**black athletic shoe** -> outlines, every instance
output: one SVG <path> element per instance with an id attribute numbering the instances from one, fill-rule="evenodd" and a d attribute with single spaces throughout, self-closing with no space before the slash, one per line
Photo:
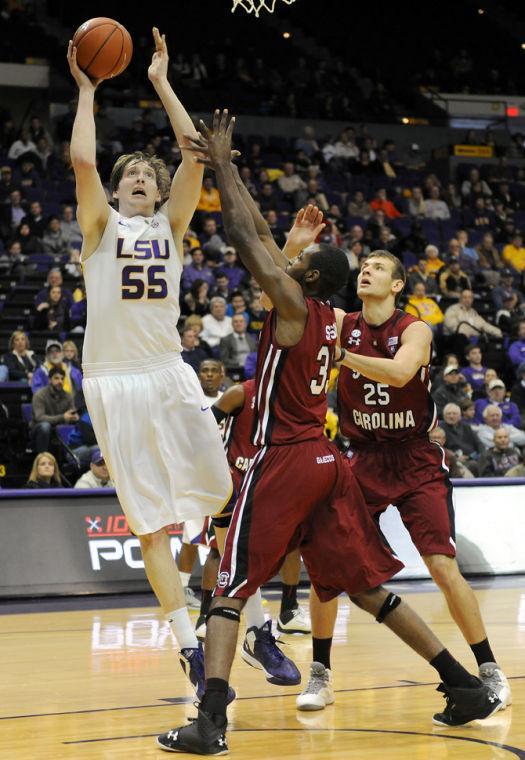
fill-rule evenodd
<path id="1" fill-rule="evenodd" d="M 229 752 L 225 734 L 227 723 L 226 718 L 223 725 L 218 727 L 205 712 L 198 710 L 198 717 L 188 725 L 179 728 L 173 729 L 157 738 L 157 744 L 165 751 L 188 753 L 202 755 L 224 755 Z"/>
<path id="2" fill-rule="evenodd" d="M 501 707 L 501 701 L 493 690 L 484 685 L 480 685 L 479 688 L 454 688 L 442 683 L 436 689 L 444 694 L 447 704 L 445 710 L 441 713 L 436 713 L 433 717 L 433 723 L 437 725 L 450 726 L 457 726 L 464 725 L 473 720 L 487 719 Z"/>

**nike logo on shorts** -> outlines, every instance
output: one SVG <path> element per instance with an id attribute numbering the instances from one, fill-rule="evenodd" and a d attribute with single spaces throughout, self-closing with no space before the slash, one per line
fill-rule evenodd
<path id="1" fill-rule="evenodd" d="M 205 407 L 201 406 L 201 411 L 204 412 L 206 411 L 211 407 L 207 406 Z"/>

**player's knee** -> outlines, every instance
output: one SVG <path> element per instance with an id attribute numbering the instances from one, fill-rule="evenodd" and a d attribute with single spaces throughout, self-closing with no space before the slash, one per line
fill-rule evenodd
<path id="1" fill-rule="evenodd" d="M 454 588 L 460 574 L 456 559 L 442 555 L 433 555 L 429 557 L 425 557 L 425 562 L 434 581 L 444 592 L 453 591 Z"/>
<path id="2" fill-rule="evenodd" d="M 215 597 L 212 602 L 208 613 L 206 617 L 207 623 L 210 618 L 215 617 L 224 618 L 233 622 L 240 622 L 240 613 L 245 604 L 246 600 L 243 599 L 233 598 L 225 600 L 220 597 Z"/>
<path id="3" fill-rule="evenodd" d="M 384 601 L 387 597 L 388 593 L 382 586 L 360 593 L 360 594 L 349 596 L 350 600 L 358 607 L 372 614 L 376 615 L 379 611 Z"/>
<path id="4" fill-rule="evenodd" d="M 165 543 L 167 534 L 165 528 L 160 529 L 160 530 L 153 533 L 139 535 L 138 537 L 141 545 L 142 552 L 157 548 Z"/>

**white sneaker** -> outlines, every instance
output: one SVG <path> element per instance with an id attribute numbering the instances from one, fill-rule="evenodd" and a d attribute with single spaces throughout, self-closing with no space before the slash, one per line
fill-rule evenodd
<path id="1" fill-rule="evenodd" d="M 278 616 L 277 623 L 277 630 L 282 633 L 292 634 L 295 633 L 303 633 L 307 634 L 311 633 L 311 625 L 309 617 L 306 612 L 302 607 L 299 606 L 292 610 L 288 610 Z"/>
<path id="2" fill-rule="evenodd" d="M 504 710 L 508 706 L 512 705 L 512 696 L 509 682 L 503 672 L 495 662 L 486 662 L 479 666 L 479 676 L 482 682 L 496 693 L 501 702 L 500 710 Z"/>
<path id="3" fill-rule="evenodd" d="M 296 705 L 298 710 L 312 711 L 324 709 L 326 706 L 334 703 L 335 699 L 332 683 L 332 678 L 331 671 L 327 669 L 321 663 L 313 662 L 311 666 L 310 679 L 306 687 L 296 700 Z"/>
<path id="4" fill-rule="evenodd" d="M 195 609 L 200 609 L 200 601 L 194 592 L 189 586 L 184 588 L 185 599 L 185 603 L 188 608 Z"/>

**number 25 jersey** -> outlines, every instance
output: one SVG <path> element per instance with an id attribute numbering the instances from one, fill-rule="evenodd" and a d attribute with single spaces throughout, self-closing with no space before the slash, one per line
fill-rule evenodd
<path id="1" fill-rule="evenodd" d="M 351 444 L 380 444 L 387 441 L 398 441 L 426 435 L 435 425 L 437 418 L 435 405 L 430 393 L 429 364 L 422 367 L 404 387 L 398 388 L 370 380 L 360 373 L 341 367 L 338 383 L 339 422 L 343 435 L 349 439 Z M 401 345 L 401 337 L 405 329 L 418 319 L 396 309 L 391 317 L 378 327 L 366 324 L 361 312 L 348 313 L 344 318 L 341 333 L 341 347 L 350 352 L 372 357 L 393 359 Z"/>
<path id="2" fill-rule="evenodd" d="M 296 444 L 303 441 L 322 439 L 327 409 L 326 393 L 335 347 L 337 331 L 334 312 L 330 306 L 316 299 L 306 297 L 307 317 L 302 339 L 295 345 L 290 347 L 280 346 L 276 339 L 277 311 L 272 309 L 265 322 L 261 335 L 257 360 L 255 417 L 252 441 L 256 446 Z"/>
<path id="3" fill-rule="evenodd" d="M 97 249 L 83 264 L 87 298 L 87 323 L 83 351 L 83 363 L 93 365 L 117 365 L 123 362 L 139 361 L 182 350 L 177 326 L 180 314 L 179 297 L 182 263 L 173 238 L 168 218 L 162 208 L 151 217 L 135 216 L 128 218 L 111 209 L 107 224 Z"/>

